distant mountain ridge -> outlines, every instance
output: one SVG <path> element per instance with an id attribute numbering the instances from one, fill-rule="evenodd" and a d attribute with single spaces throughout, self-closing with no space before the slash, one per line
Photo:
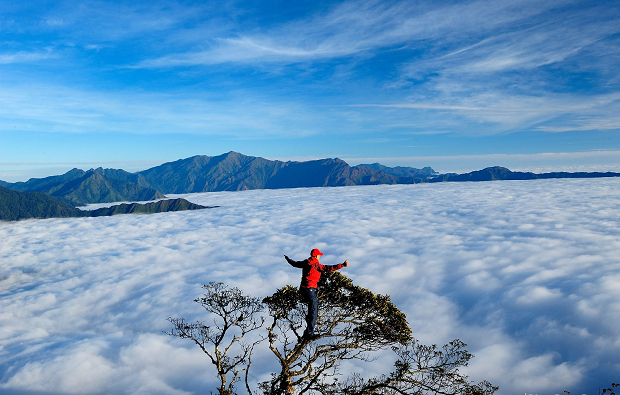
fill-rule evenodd
<path id="1" fill-rule="evenodd" d="M 620 177 L 620 173 L 610 172 L 552 172 L 546 173 L 518 172 L 514 172 L 506 168 L 498 166 L 494 166 L 480 170 L 462 174 L 448 174 L 442 175 L 428 179 L 427 182 L 433 183 L 438 182 L 456 182 L 479 181 L 512 180 L 526 180 L 545 179 L 568 178 L 593 178 Z"/>
<path id="2" fill-rule="evenodd" d="M 420 169 L 409 167 L 389 167 L 376 163 L 351 166 L 341 159 L 332 158 L 300 162 L 296 161 L 279 161 L 245 155 L 233 151 L 214 157 L 200 155 L 165 163 L 137 173 L 131 173 L 124 170 L 99 168 L 86 171 L 73 169 L 62 175 L 13 183 L 0 182 L 4 187 L 23 192 L 40 192 L 75 206 L 91 203 L 102 203 L 120 201 L 143 201 L 163 199 L 166 194 L 264 189 L 390 184 L 406 184 L 446 182 L 541 179 L 546 178 L 569 178 L 618 177 L 620 173 L 583 172 L 579 173 L 558 172 L 537 174 L 528 172 L 514 172 L 498 166 L 463 174 L 439 174 L 430 167 Z"/>
<path id="3" fill-rule="evenodd" d="M 182 193 L 306 187 L 318 187 L 412 183 L 411 176 L 416 175 L 424 178 L 435 173 L 431 168 L 419 169 L 401 167 L 391 168 L 379 164 L 351 166 L 341 159 L 333 158 L 301 162 L 291 161 L 285 162 L 250 156 L 232 152 L 213 157 L 201 155 L 166 163 L 137 173 L 132 173 L 118 169 L 105 169 L 101 168 L 88 170 L 73 169 L 62 175 L 54 176 L 14 183 L 0 183 L 8 188 L 23 192 L 40 192 L 57 198 L 75 206 L 91 203 L 102 203 L 118 201 L 141 201 L 162 199 L 166 193 Z M 409 177 L 402 177 L 397 174 L 402 174 Z"/>
<path id="4" fill-rule="evenodd" d="M 414 168 L 410 167 L 403 167 L 399 166 L 393 167 L 384 166 L 379 163 L 374 163 L 370 164 L 361 164 L 357 167 L 368 167 L 377 170 L 382 171 L 388 174 L 398 177 L 425 178 L 439 175 L 439 173 L 435 171 L 430 167 L 425 167 L 421 169 Z"/>

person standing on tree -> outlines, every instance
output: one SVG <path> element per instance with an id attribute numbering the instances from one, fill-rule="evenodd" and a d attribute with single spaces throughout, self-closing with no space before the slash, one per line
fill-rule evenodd
<path id="1" fill-rule="evenodd" d="M 349 265 L 347 260 L 340 264 L 332 265 L 324 265 L 319 262 L 319 257 L 324 254 L 319 250 L 315 248 L 310 252 L 310 257 L 302 261 L 295 261 L 291 259 L 286 255 L 284 256 L 288 263 L 294 267 L 303 269 L 301 282 L 299 291 L 302 299 L 307 305 L 308 310 L 306 318 L 307 326 L 303 336 L 307 340 L 314 340 L 319 336 L 314 334 L 314 328 L 318 313 L 317 285 L 321 276 L 321 272 L 329 272 L 338 270 Z"/>

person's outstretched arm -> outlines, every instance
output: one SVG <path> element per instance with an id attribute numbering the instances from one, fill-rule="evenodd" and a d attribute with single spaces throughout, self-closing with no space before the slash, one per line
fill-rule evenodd
<path id="1" fill-rule="evenodd" d="M 305 264 L 305 260 L 303 261 L 295 261 L 291 259 L 286 255 L 284 255 L 285 258 L 290 265 L 297 268 L 303 268 Z"/>
<path id="2" fill-rule="evenodd" d="M 316 268 L 321 272 L 329 272 L 338 270 L 349 265 L 348 260 L 345 260 L 343 263 L 334 265 L 324 265 L 319 263 Z"/>

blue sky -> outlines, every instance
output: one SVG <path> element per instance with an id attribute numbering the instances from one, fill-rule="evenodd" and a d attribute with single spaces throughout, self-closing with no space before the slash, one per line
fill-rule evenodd
<path id="1" fill-rule="evenodd" d="M 73 167 L 88 168 L 98 166 L 140 170 L 168 161 L 199 154 L 216 155 L 233 150 L 249 155 L 285 160 L 339 157 L 353 164 L 378 161 L 387 165 L 431 166 L 440 171 L 467 171 L 493 165 L 530 170 L 620 170 L 620 3 L 613 1 L 510 1 L 414 1 L 290 2 L 266 1 L 194 2 L 42 1 L 18 2 L 0 1 L 0 180 L 13 181 L 63 172 Z"/>

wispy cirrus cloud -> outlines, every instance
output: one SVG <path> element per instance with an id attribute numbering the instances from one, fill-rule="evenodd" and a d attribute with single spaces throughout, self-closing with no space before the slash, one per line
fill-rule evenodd
<path id="1" fill-rule="evenodd" d="M 438 6 L 432 3 L 416 3 L 400 2 L 387 4 L 379 1 L 365 1 L 347 2 L 333 7 L 325 13 L 318 13 L 299 20 L 285 23 L 267 30 L 238 32 L 226 37 L 196 37 L 196 42 L 210 48 L 181 52 L 140 62 L 132 67 L 168 67 L 241 62 L 270 62 L 293 63 L 303 61 L 318 61 L 355 55 L 372 56 L 382 48 L 390 47 L 417 48 L 436 40 L 456 40 L 459 34 L 486 33 L 505 24 L 509 25 L 544 12 L 555 5 L 551 2 L 535 7 L 526 7 L 531 2 L 527 0 L 516 3 L 499 2 L 490 7 L 484 2 L 474 2 L 458 5 Z"/>
<path id="2" fill-rule="evenodd" d="M 50 49 L 43 51 L 35 51 L 31 52 L 25 51 L 21 51 L 9 53 L 5 52 L 0 54 L 0 65 L 16 64 L 23 63 L 38 63 L 45 60 L 58 58 L 59 56 L 56 52 Z"/>
<path id="3" fill-rule="evenodd" d="M 558 132 L 594 130 L 616 130 L 620 128 L 616 114 L 620 111 L 620 96 L 615 93 L 611 94 L 591 95 L 587 97 L 579 97 L 566 93 L 560 93 L 553 95 L 542 95 L 510 94 L 499 90 L 495 91 L 478 92 L 464 91 L 466 83 L 460 82 L 436 85 L 445 93 L 432 100 L 413 98 L 406 102 L 382 104 L 358 104 L 350 105 L 351 108 L 371 108 L 438 112 L 457 117 L 467 118 L 476 122 L 494 124 L 494 131 L 505 131 L 529 129 L 547 132 Z M 563 122 L 562 117 L 570 118 Z"/>
<path id="4" fill-rule="evenodd" d="M 225 64 L 238 64 L 244 67 L 322 63 L 327 67 L 333 63 L 345 63 L 350 59 L 382 59 L 391 51 L 398 53 L 401 60 L 382 82 L 391 95 L 402 98 L 402 103 L 365 103 L 380 108 L 407 108 L 415 114 L 430 110 L 450 113 L 448 118 L 454 125 L 465 120 L 472 123 L 463 133 L 480 130 L 483 135 L 527 130 L 554 131 L 617 130 L 613 115 L 619 108 L 614 93 L 618 80 L 617 62 L 620 57 L 619 46 L 609 45 L 617 40 L 620 11 L 616 6 L 558 2 L 533 3 L 529 1 L 488 3 L 477 1 L 455 4 L 360 1 L 335 5 L 326 11 L 265 29 L 231 30 L 227 35 L 198 38 L 194 48 L 140 61 L 126 67 L 135 68 L 170 68 Z M 577 91 L 565 82 L 580 73 L 594 73 L 587 94 Z M 353 79 L 360 77 L 354 72 L 343 77 Z M 435 117 L 430 117 L 431 122 L 439 122 Z"/>

